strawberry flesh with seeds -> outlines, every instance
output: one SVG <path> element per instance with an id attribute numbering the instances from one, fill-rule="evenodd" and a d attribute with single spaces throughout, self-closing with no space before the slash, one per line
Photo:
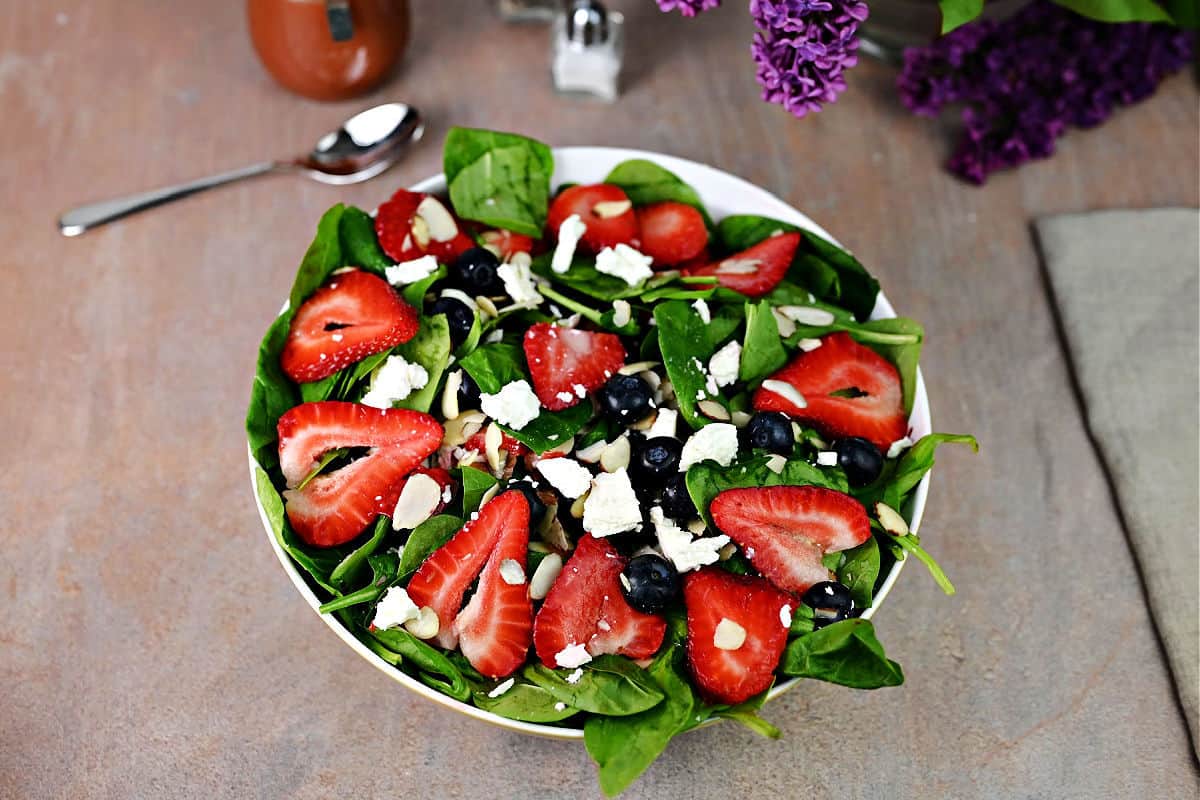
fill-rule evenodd
<path id="1" fill-rule="evenodd" d="M 553 412 L 577 405 L 589 394 L 598 389 L 625 364 L 625 351 L 619 337 L 614 334 L 588 331 L 560 326 L 549 323 L 537 323 L 529 328 L 525 335 L 523 345 L 535 392 L 542 406 Z"/>
<path id="2" fill-rule="evenodd" d="M 618 244 L 637 245 L 639 232 L 637 218 L 627 195 L 621 188 L 610 184 L 596 184 L 569 187 L 561 192 L 551 203 L 547 218 L 547 227 L 550 235 L 555 238 L 563 221 L 573 214 L 577 214 L 587 227 L 580 240 L 582 247 L 594 254 L 607 247 L 614 247 Z M 628 204 L 623 212 L 610 216 L 606 215 L 607 209 L 617 207 L 616 204 Z M 601 205 L 597 211 L 598 204 L 615 204 L 610 206 Z"/>
<path id="3" fill-rule="evenodd" d="M 774 486 L 725 490 L 716 496 L 710 506 L 710 512 L 719 529 L 739 545 L 754 568 L 781 589 L 800 595 L 813 585 L 833 577 L 822 561 L 823 555 L 856 547 L 870 537 L 870 523 L 865 509 L 856 499 L 839 491 L 817 486 Z"/>
<path id="4" fill-rule="evenodd" d="M 694 276 L 713 276 L 720 285 L 751 297 L 760 297 L 767 294 L 778 285 L 787 273 L 801 240 L 801 233 L 787 232 L 769 237 L 747 249 L 726 258 L 721 261 L 704 266 L 688 269 L 687 274 Z"/>
<path id="5" fill-rule="evenodd" d="M 708 241 L 708 231 L 702 215 L 692 206 L 677 202 L 668 201 L 653 204 L 637 209 L 636 214 L 639 224 L 641 251 L 653 258 L 656 266 L 671 266 L 681 264 L 697 257 L 704 251 Z"/>
<path id="6" fill-rule="evenodd" d="M 387 201 L 379 206 L 374 222 L 375 231 L 381 247 L 387 255 L 397 262 L 409 261 L 425 255 L 432 255 L 442 263 L 447 263 L 475 245 L 464 232 L 462 222 L 455 219 L 458 229 L 456 235 L 447 241 L 438 241 L 427 237 L 427 231 L 423 234 L 417 221 L 419 205 L 431 195 L 400 189 Z"/>

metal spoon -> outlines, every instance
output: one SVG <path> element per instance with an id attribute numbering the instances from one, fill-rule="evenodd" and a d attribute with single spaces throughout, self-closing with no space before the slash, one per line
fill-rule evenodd
<path id="1" fill-rule="evenodd" d="M 381 173 L 394 164 L 407 144 L 419 140 L 425 126 L 418 111 L 404 103 L 390 103 L 373 107 L 353 116 L 336 130 L 321 137 L 309 154 L 289 160 L 267 161 L 174 186 L 82 206 L 66 212 L 58 220 L 60 231 L 64 236 L 72 237 L 113 220 L 211 188 L 243 179 L 273 173 L 299 173 L 323 183 L 341 185 L 365 181 Z"/>

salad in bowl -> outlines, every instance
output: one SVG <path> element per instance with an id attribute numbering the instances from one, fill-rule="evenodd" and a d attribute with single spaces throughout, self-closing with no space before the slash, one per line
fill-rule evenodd
<path id="1" fill-rule="evenodd" d="M 737 178 L 680 159 L 591 148 L 550 148 L 515 134 L 454 128 L 445 140 L 445 175 L 397 192 L 373 213 L 337 204 L 321 218 L 284 308 L 262 340 L 247 420 L 251 470 L 263 523 L 295 584 L 346 642 L 406 685 L 468 714 L 529 733 L 584 740 L 608 795 L 622 791 L 682 732 L 717 719 L 733 719 L 768 737 L 780 733 L 757 713 L 767 699 L 805 677 L 866 689 L 902 684 L 901 667 L 886 656 L 869 619 L 909 556 L 919 559 L 948 594 L 954 589 L 915 534 L 937 445 L 972 437 L 932 433 L 918 365 L 923 328 L 894 314 L 869 271 L 804 216 Z"/>

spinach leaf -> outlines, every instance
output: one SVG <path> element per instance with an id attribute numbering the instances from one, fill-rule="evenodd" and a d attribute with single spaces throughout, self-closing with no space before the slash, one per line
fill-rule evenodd
<path id="1" fill-rule="evenodd" d="M 369 214 L 356 206 L 345 206 L 339 225 L 339 231 L 344 260 L 347 265 L 357 266 L 383 277 L 386 267 L 396 263 L 382 249 L 375 234 L 374 221 Z"/>
<path id="2" fill-rule="evenodd" d="M 857 547 L 839 553 L 839 564 L 834 567 L 839 581 L 849 589 L 856 607 L 863 610 L 872 604 L 874 587 L 880 570 L 880 558 L 878 544 L 873 536 Z"/>
<path id="3" fill-rule="evenodd" d="M 276 427 L 279 417 L 299 402 L 296 388 L 280 367 L 279 358 L 288 334 L 291 318 L 290 312 L 285 312 L 276 318 L 266 333 L 260 346 L 255 375 L 246 420 L 247 437 L 255 460 L 264 467 L 273 467 L 278 461 L 277 449 L 274 445 L 277 439 Z"/>
<path id="4" fill-rule="evenodd" d="M 462 519 L 451 515 L 441 514 L 429 518 L 412 530 L 401 552 L 396 572 L 398 579 L 402 580 L 410 576 L 431 554 L 451 539 L 462 527 L 464 523 Z"/>
<path id="5" fill-rule="evenodd" d="M 256 466 L 254 471 L 256 492 L 265 512 L 273 534 L 283 550 L 323 588 L 332 594 L 339 594 L 338 589 L 329 581 L 329 575 L 342 559 L 344 555 L 342 551 L 334 548 L 320 550 L 310 553 L 292 530 L 285 517 L 283 501 L 266 472 L 260 467 Z"/>
<path id="6" fill-rule="evenodd" d="M 566 273 L 556 273 L 550 267 L 552 253 L 544 253 L 533 260 L 530 270 L 555 284 L 560 285 L 608 304 L 613 300 L 637 296 L 641 294 L 644 288 L 643 284 L 631 286 L 622 278 L 600 272 L 596 268 L 592 257 L 579 255 L 574 260 Z"/>
<path id="7" fill-rule="evenodd" d="M 697 411 L 697 403 L 705 398 L 721 401 L 720 395 L 714 396 L 707 390 L 705 367 L 715 348 L 709 328 L 687 302 L 677 300 L 660 303 L 654 309 L 654 317 L 658 330 L 658 340 L 664 366 L 676 393 L 680 413 L 693 429 L 709 424 L 709 419 Z"/>
<path id="8" fill-rule="evenodd" d="M 804 635 L 792 641 L 785 650 L 780 669 L 783 674 L 816 679 L 860 689 L 870 689 L 903 684 L 903 674 L 899 664 L 888 659 L 875 635 L 871 622 L 860 617 L 841 621 Z"/>
<path id="9" fill-rule="evenodd" d="M 451 202 L 460 217 L 537 238 L 542 235 L 548 207 L 551 176 L 553 172 L 553 157 L 547 145 L 519 135 L 456 127 L 451 129 L 446 138 L 444 150 L 444 166 Z"/>
<path id="10" fill-rule="evenodd" d="M 895 544 L 898 548 L 906 553 L 910 553 L 924 564 L 935 581 L 945 594 L 952 595 L 956 594 L 956 589 L 944 571 L 928 552 L 921 547 L 919 537 L 913 534 L 902 536 L 893 536 L 889 534 L 882 534 L 889 536 L 890 541 Z M 903 560 L 899 555 L 896 560 Z"/>
<path id="11" fill-rule="evenodd" d="M 670 740 L 688 727 L 697 703 L 696 697 L 682 669 L 682 647 L 671 645 L 651 663 L 648 672 L 664 695 L 663 701 L 650 709 L 628 716 L 592 716 L 585 722 L 584 739 L 589 754 L 598 766 L 600 787 L 606 795 L 612 797 L 626 789 L 665 749 Z"/>
<path id="12" fill-rule="evenodd" d="M 374 602 L 384 593 L 385 588 L 372 584 L 370 584 L 354 592 L 334 598 L 320 605 L 318 609 L 320 614 L 326 614 L 363 604 Z"/>
<path id="13" fill-rule="evenodd" d="M 557 722 L 577 714 L 578 710 L 559 701 L 553 694 L 534 684 L 519 681 L 498 697 L 493 698 L 488 695 L 498 682 L 493 682 L 487 687 L 473 687 L 472 698 L 477 707 L 506 718 L 538 723 Z M 563 708 L 556 708 L 561 704 Z"/>
<path id="14" fill-rule="evenodd" d="M 814 233 L 780 221 L 752 215 L 736 215 L 724 218 L 717 226 L 717 239 L 727 252 L 737 252 L 754 245 L 778 231 L 802 231 L 802 239 L 787 278 L 806 287 L 822 300 L 845 307 L 861 320 L 867 319 L 873 309 L 879 289 L 878 281 L 851 254 Z"/>
<path id="15" fill-rule="evenodd" d="M 538 416 L 519 431 L 503 425 L 499 426 L 505 433 L 524 444 L 539 455 L 560 445 L 575 434 L 590 420 L 593 410 L 590 402 L 582 402 L 576 405 L 560 411 L 548 411 L 543 409 Z"/>
<path id="16" fill-rule="evenodd" d="M 550 693 L 556 700 L 583 711 L 612 716 L 627 716 L 649 709 L 662 702 L 664 695 L 653 678 L 644 670 L 627 658 L 611 655 L 601 655 L 586 664 L 577 682 L 571 683 L 567 679 L 574 671 L 565 669 L 554 670 L 539 663 L 526 666 L 522 673 L 524 678 Z"/>
<path id="17" fill-rule="evenodd" d="M 686 475 L 686 483 L 690 497 L 701 512 L 707 524 L 715 529 L 715 524 L 708 512 L 708 508 L 717 495 L 728 489 L 783 485 L 814 485 L 846 492 L 848 488 L 844 475 L 840 471 L 830 470 L 826 471 L 800 460 L 789 460 L 779 474 L 767 466 L 769 457 L 764 456 L 751 458 L 724 468 L 710 460 L 690 466 Z"/>
<path id="18" fill-rule="evenodd" d="M 331 572 L 329 578 L 330 583 L 338 587 L 340 591 L 346 591 L 358 577 L 362 570 L 367 564 L 367 558 L 375 552 L 391 529 L 391 518 L 385 515 L 380 515 L 377 519 L 371 535 L 366 541 L 343 558 Z"/>
<path id="19" fill-rule="evenodd" d="M 449 362 L 451 351 L 451 341 L 448 322 L 444 314 L 422 317 L 418 331 L 412 339 L 396 347 L 393 352 L 410 362 L 418 364 L 425 368 L 428 378 L 426 385 L 395 404 L 397 407 L 427 413 L 437 396 L 443 374 Z"/>
<path id="20" fill-rule="evenodd" d="M 468 516 L 478 509 L 482 496 L 499 481 L 490 473 L 473 467 L 467 466 L 461 468 L 461 482 L 463 494 L 462 499 L 464 516 Z"/>
<path id="21" fill-rule="evenodd" d="M 500 391 L 507 383 L 528 379 L 524 366 L 524 356 L 520 347 L 509 343 L 499 342 L 480 346 L 461 360 L 460 364 L 478 385 L 482 393 L 494 394 Z"/>
<path id="22" fill-rule="evenodd" d="M 940 433 L 931 433 L 921 438 L 909 449 L 902 454 L 885 490 L 885 502 L 897 511 L 901 508 L 903 499 L 914 489 L 921 479 L 934 466 L 934 454 L 938 446 L 943 443 L 963 443 L 969 445 L 974 452 L 978 452 L 979 446 L 974 436 Z"/>
<path id="23" fill-rule="evenodd" d="M 289 310 L 293 312 L 300 307 L 304 300 L 325 282 L 332 272 L 345 265 L 339 232 L 340 222 L 344 212 L 344 206 L 340 203 L 327 210 L 318 223 L 317 232 L 301 263 L 289 295 Z"/>
<path id="24" fill-rule="evenodd" d="M 737 722 L 752 732 L 769 739 L 777 739 L 782 736 L 782 732 L 772 724 L 758 715 L 758 711 L 763 707 L 769 694 L 771 686 L 766 690 L 739 704 L 731 706 L 718 706 L 711 709 L 711 716 L 727 719 Z"/>
<path id="25" fill-rule="evenodd" d="M 694 207 L 701 213 L 708 227 L 712 228 L 712 221 L 698 195 L 692 187 L 670 171 L 650 161 L 641 159 L 633 159 L 617 164 L 603 182 L 616 185 L 623 189 L 634 205 L 639 206 L 666 201 L 675 201 Z"/>
<path id="26" fill-rule="evenodd" d="M 367 634 L 389 651 L 400 655 L 411 665 L 421 671 L 415 677 L 430 686 L 458 700 L 465 702 L 470 698 L 471 690 L 460 670 L 440 651 L 418 639 L 402 628 L 394 628 L 386 630 L 370 630 Z"/>
<path id="27" fill-rule="evenodd" d="M 765 302 L 745 304 L 746 328 L 740 363 L 739 378 L 744 383 L 755 384 L 781 368 L 788 360 L 771 307 Z"/>

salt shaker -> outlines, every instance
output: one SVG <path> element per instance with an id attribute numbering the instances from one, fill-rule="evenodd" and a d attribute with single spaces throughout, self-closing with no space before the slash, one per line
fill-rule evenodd
<path id="1" fill-rule="evenodd" d="M 553 47 L 552 74 L 555 88 L 560 92 L 584 94 L 610 102 L 616 101 L 623 51 L 623 16 L 618 12 L 608 12 L 598 0 L 569 0 L 564 11 L 557 14 L 552 27 Z"/>

